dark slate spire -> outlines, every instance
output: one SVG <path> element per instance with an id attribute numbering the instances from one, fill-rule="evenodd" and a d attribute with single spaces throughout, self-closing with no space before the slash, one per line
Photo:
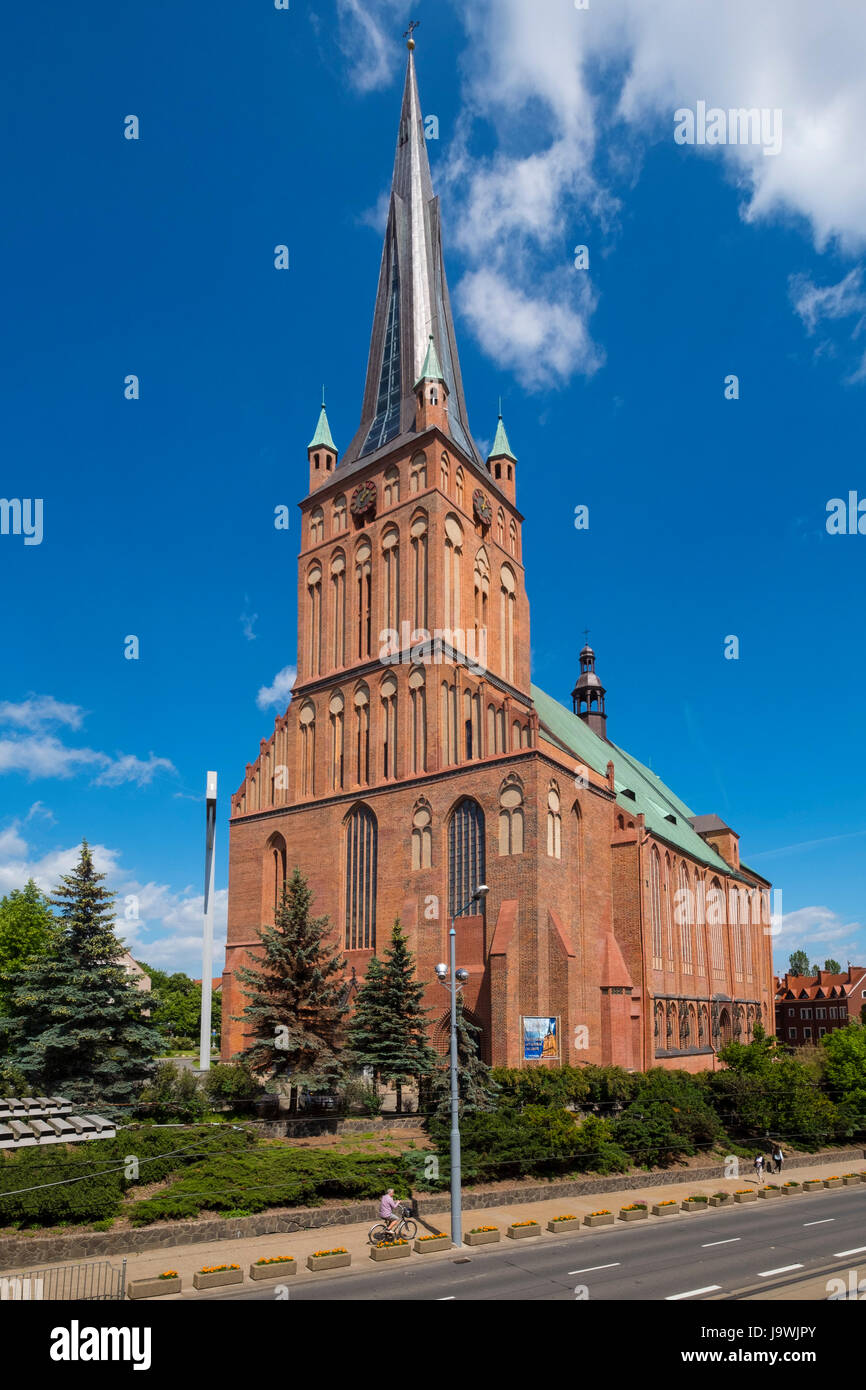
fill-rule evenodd
<path id="1" fill-rule="evenodd" d="M 457 446 L 482 463 L 469 429 L 442 252 L 439 200 L 433 192 L 413 56 L 410 48 L 372 333 L 360 427 L 340 464 L 345 468 L 401 436 L 414 433 L 416 409 L 414 386 L 422 375 L 431 339 L 449 395 L 448 429 Z"/>

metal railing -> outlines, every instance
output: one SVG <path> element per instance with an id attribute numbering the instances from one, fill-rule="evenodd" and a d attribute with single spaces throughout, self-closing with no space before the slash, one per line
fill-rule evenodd
<path id="1" fill-rule="evenodd" d="M 0 1275 L 0 1301 L 120 1301 L 125 1298 L 126 1268 L 127 1261 L 125 1257 L 119 1269 L 106 1260 Z"/>

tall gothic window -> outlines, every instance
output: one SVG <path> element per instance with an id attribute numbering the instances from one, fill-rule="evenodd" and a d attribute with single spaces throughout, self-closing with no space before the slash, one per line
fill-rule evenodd
<path id="1" fill-rule="evenodd" d="M 428 610 L 428 584 L 427 551 L 428 537 L 427 516 L 423 513 L 419 513 L 412 520 L 410 530 L 412 557 L 412 586 L 414 626 L 416 630 L 426 630 Z"/>
<path id="2" fill-rule="evenodd" d="M 653 968 L 662 969 L 662 949 L 661 874 L 660 857 L 657 848 L 653 845 L 650 858 L 651 878 L 651 902 L 652 946 Z"/>
<path id="3" fill-rule="evenodd" d="M 310 797 L 315 794 L 314 776 L 315 772 L 315 706 L 309 701 L 302 706 L 299 717 L 300 757 L 300 780 L 301 796 Z"/>
<path id="4" fill-rule="evenodd" d="M 389 674 L 383 681 L 380 688 L 380 694 L 382 702 L 381 724 L 382 732 L 382 771 L 383 779 L 393 779 L 397 777 L 397 732 L 398 728 L 397 705 L 397 681 L 395 675 Z"/>
<path id="5" fill-rule="evenodd" d="M 509 526 L 509 546 L 511 555 L 517 557 L 518 552 L 517 533 L 516 522 L 512 519 Z"/>
<path id="6" fill-rule="evenodd" d="M 282 835 L 274 832 L 268 840 L 265 853 L 264 871 L 265 877 L 264 892 L 265 906 L 269 920 L 273 921 L 282 898 L 286 880 L 286 844 Z"/>
<path id="7" fill-rule="evenodd" d="M 345 946 L 347 950 L 376 950 L 377 854 L 377 823 L 375 815 L 366 805 L 356 806 L 345 822 L 346 862 L 346 895 Z"/>
<path id="8" fill-rule="evenodd" d="M 501 605 L 500 621 L 502 668 L 506 680 L 514 682 L 514 660 L 516 585 L 514 574 L 509 566 L 503 565 L 501 571 L 500 605 Z"/>
<path id="9" fill-rule="evenodd" d="M 489 590 L 489 565 L 485 548 L 483 546 L 476 554 L 473 579 L 474 599 L 474 622 L 476 635 L 475 656 L 479 657 L 481 648 L 480 633 L 487 630 L 488 622 Z"/>
<path id="10" fill-rule="evenodd" d="M 341 790 L 344 785 L 344 714 L 345 704 L 343 696 L 339 691 L 332 696 L 329 705 L 330 727 L 330 737 L 329 780 L 331 790 Z"/>
<path id="11" fill-rule="evenodd" d="M 479 694 L 465 690 L 463 698 L 464 706 L 464 758 L 468 760 L 482 756 L 481 743 L 481 703 Z"/>
<path id="12" fill-rule="evenodd" d="M 315 545 L 321 542 L 324 538 L 324 514 L 321 507 L 316 507 L 310 515 L 310 525 L 309 536 L 311 545 Z"/>
<path id="13" fill-rule="evenodd" d="M 695 873 L 696 895 L 696 909 L 697 973 L 702 976 L 706 976 L 706 951 L 705 947 L 706 927 L 706 883 L 704 875 Z"/>
<path id="14" fill-rule="evenodd" d="M 450 467 L 447 455 L 442 454 L 440 464 L 440 485 L 441 491 L 448 495 L 450 486 Z"/>
<path id="15" fill-rule="evenodd" d="M 413 816 L 413 825 L 411 839 L 411 866 L 414 871 L 430 868 L 432 864 L 432 816 L 429 804 L 424 799 L 417 803 Z"/>
<path id="16" fill-rule="evenodd" d="M 468 798 L 461 801 L 452 813 L 448 827 L 449 870 L 448 875 L 449 915 L 452 916 L 467 903 L 471 895 L 484 880 L 485 870 L 485 835 L 483 811 L 477 802 Z"/>
<path id="17" fill-rule="evenodd" d="M 555 783 L 551 783 L 548 794 L 547 825 L 547 852 L 549 856 L 557 859 L 561 859 L 561 802 L 558 788 Z"/>
<path id="18" fill-rule="evenodd" d="M 746 979 L 750 981 L 752 977 L 752 928 L 749 911 L 749 895 L 745 889 L 740 889 L 740 914 L 744 943 Z"/>
<path id="19" fill-rule="evenodd" d="M 456 501 L 459 508 L 463 509 L 464 505 L 464 475 L 462 467 L 458 466 L 456 473 L 455 481 Z"/>
<path id="20" fill-rule="evenodd" d="M 441 689 L 441 730 L 440 741 L 443 759 L 446 764 L 452 764 L 458 761 L 457 752 L 458 748 L 457 731 L 457 692 L 456 685 L 444 680 Z"/>
<path id="21" fill-rule="evenodd" d="M 500 792 L 499 829 L 499 855 L 504 856 L 522 854 L 524 849 L 524 818 L 522 785 L 516 777 L 510 777 L 503 785 Z"/>
<path id="22" fill-rule="evenodd" d="M 737 888 L 731 887 L 729 891 L 729 908 L 730 934 L 732 945 L 735 977 L 736 981 L 742 981 L 743 967 L 742 938 L 738 909 L 739 903 L 739 894 Z"/>
<path id="23" fill-rule="evenodd" d="M 711 947 L 711 960 L 713 973 L 724 974 L 725 958 L 722 934 L 722 927 L 726 917 L 725 906 L 725 897 L 717 878 L 713 878 L 707 897 L 707 917 Z"/>
<path id="24" fill-rule="evenodd" d="M 356 654 L 359 661 L 371 656 L 372 633 L 372 553 L 369 541 L 364 539 L 355 551 L 356 641 Z"/>
<path id="25" fill-rule="evenodd" d="M 332 558 L 330 567 L 331 587 L 331 606 L 332 648 L 331 652 L 332 668 L 338 669 L 345 665 L 345 600 L 346 566 L 345 555 L 339 550 Z"/>
<path id="26" fill-rule="evenodd" d="M 416 669 L 409 675 L 409 682 L 412 722 L 412 771 L 418 773 L 426 771 L 427 749 L 426 714 L 426 698 L 425 677 L 423 671 Z"/>
<path id="27" fill-rule="evenodd" d="M 410 493 L 414 494 L 426 489 L 427 483 L 427 478 L 426 459 L 424 454 L 418 454 L 412 460 L 410 466 Z"/>
<path id="28" fill-rule="evenodd" d="M 678 873 L 677 917 L 680 927 L 682 964 L 683 972 L 689 974 L 693 972 L 692 930 L 692 901 L 689 877 L 685 864 L 680 862 Z"/>
<path id="29" fill-rule="evenodd" d="M 383 628 L 399 631 L 400 588 L 399 581 L 399 533 L 396 527 L 389 527 L 382 538 L 383 562 L 382 594 L 383 610 Z"/>
<path id="30" fill-rule="evenodd" d="M 673 970 L 674 960 L 674 947 L 672 901 L 673 894 L 670 856 L 666 853 L 664 867 L 664 913 L 666 930 L 667 968 Z"/>
<path id="31" fill-rule="evenodd" d="M 395 467 L 391 467 L 385 471 L 383 482 L 384 506 L 388 507 L 395 505 L 399 502 L 399 470 Z"/>
<path id="32" fill-rule="evenodd" d="M 307 655 L 309 676 L 315 676 L 321 673 L 322 615 L 322 571 L 320 565 L 314 563 L 307 576 L 308 604 Z"/>
<path id="33" fill-rule="evenodd" d="M 366 685 L 361 685 L 356 691 L 354 697 L 355 720 L 354 737 L 354 768 L 355 780 L 358 785 L 366 785 L 369 781 L 370 761 L 369 763 L 370 721 L 369 692 Z"/>
<path id="34" fill-rule="evenodd" d="M 450 514 L 445 521 L 445 563 L 444 578 L 445 618 L 444 627 L 453 631 L 460 628 L 461 601 L 460 603 L 463 531 L 456 517 Z"/>
<path id="35" fill-rule="evenodd" d="M 504 515 L 502 509 L 500 508 L 497 513 L 497 541 L 500 546 L 504 546 L 504 530 L 505 532 Z"/>

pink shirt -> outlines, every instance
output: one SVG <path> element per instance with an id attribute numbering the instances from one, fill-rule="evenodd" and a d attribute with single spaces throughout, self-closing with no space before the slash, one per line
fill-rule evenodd
<path id="1" fill-rule="evenodd" d="M 385 1193 L 381 1200 L 380 1207 L 380 1218 L 388 1221 L 397 1210 L 398 1204 L 396 1200 Z"/>

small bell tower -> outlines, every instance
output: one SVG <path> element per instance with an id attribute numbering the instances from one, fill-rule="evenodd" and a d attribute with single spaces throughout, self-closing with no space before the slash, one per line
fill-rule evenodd
<path id="1" fill-rule="evenodd" d="M 323 397 L 318 424 L 314 435 L 308 446 L 308 456 L 310 468 L 310 482 L 309 489 L 311 493 L 326 483 L 330 482 L 337 464 L 337 448 L 332 438 Z"/>
<path id="2" fill-rule="evenodd" d="M 494 443 L 487 461 L 488 469 L 505 494 L 512 503 L 516 504 L 516 466 L 517 460 L 511 449 L 500 410 Z"/>
<path id="3" fill-rule="evenodd" d="M 448 434 L 447 411 L 448 388 L 443 375 L 435 345 L 434 338 L 430 335 L 426 354 L 419 378 L 415 384 L 416 404 L 416 431 L 419 433 L 434 426 Z"/>
<path id="4" fill-rule="evenodd" d="M 588 643 L 580 653 L 580 675 L 572 694 L 573 710 L 599 737 L 606 739 L 605 689 L 595 671 L 595 653 Z"/>

